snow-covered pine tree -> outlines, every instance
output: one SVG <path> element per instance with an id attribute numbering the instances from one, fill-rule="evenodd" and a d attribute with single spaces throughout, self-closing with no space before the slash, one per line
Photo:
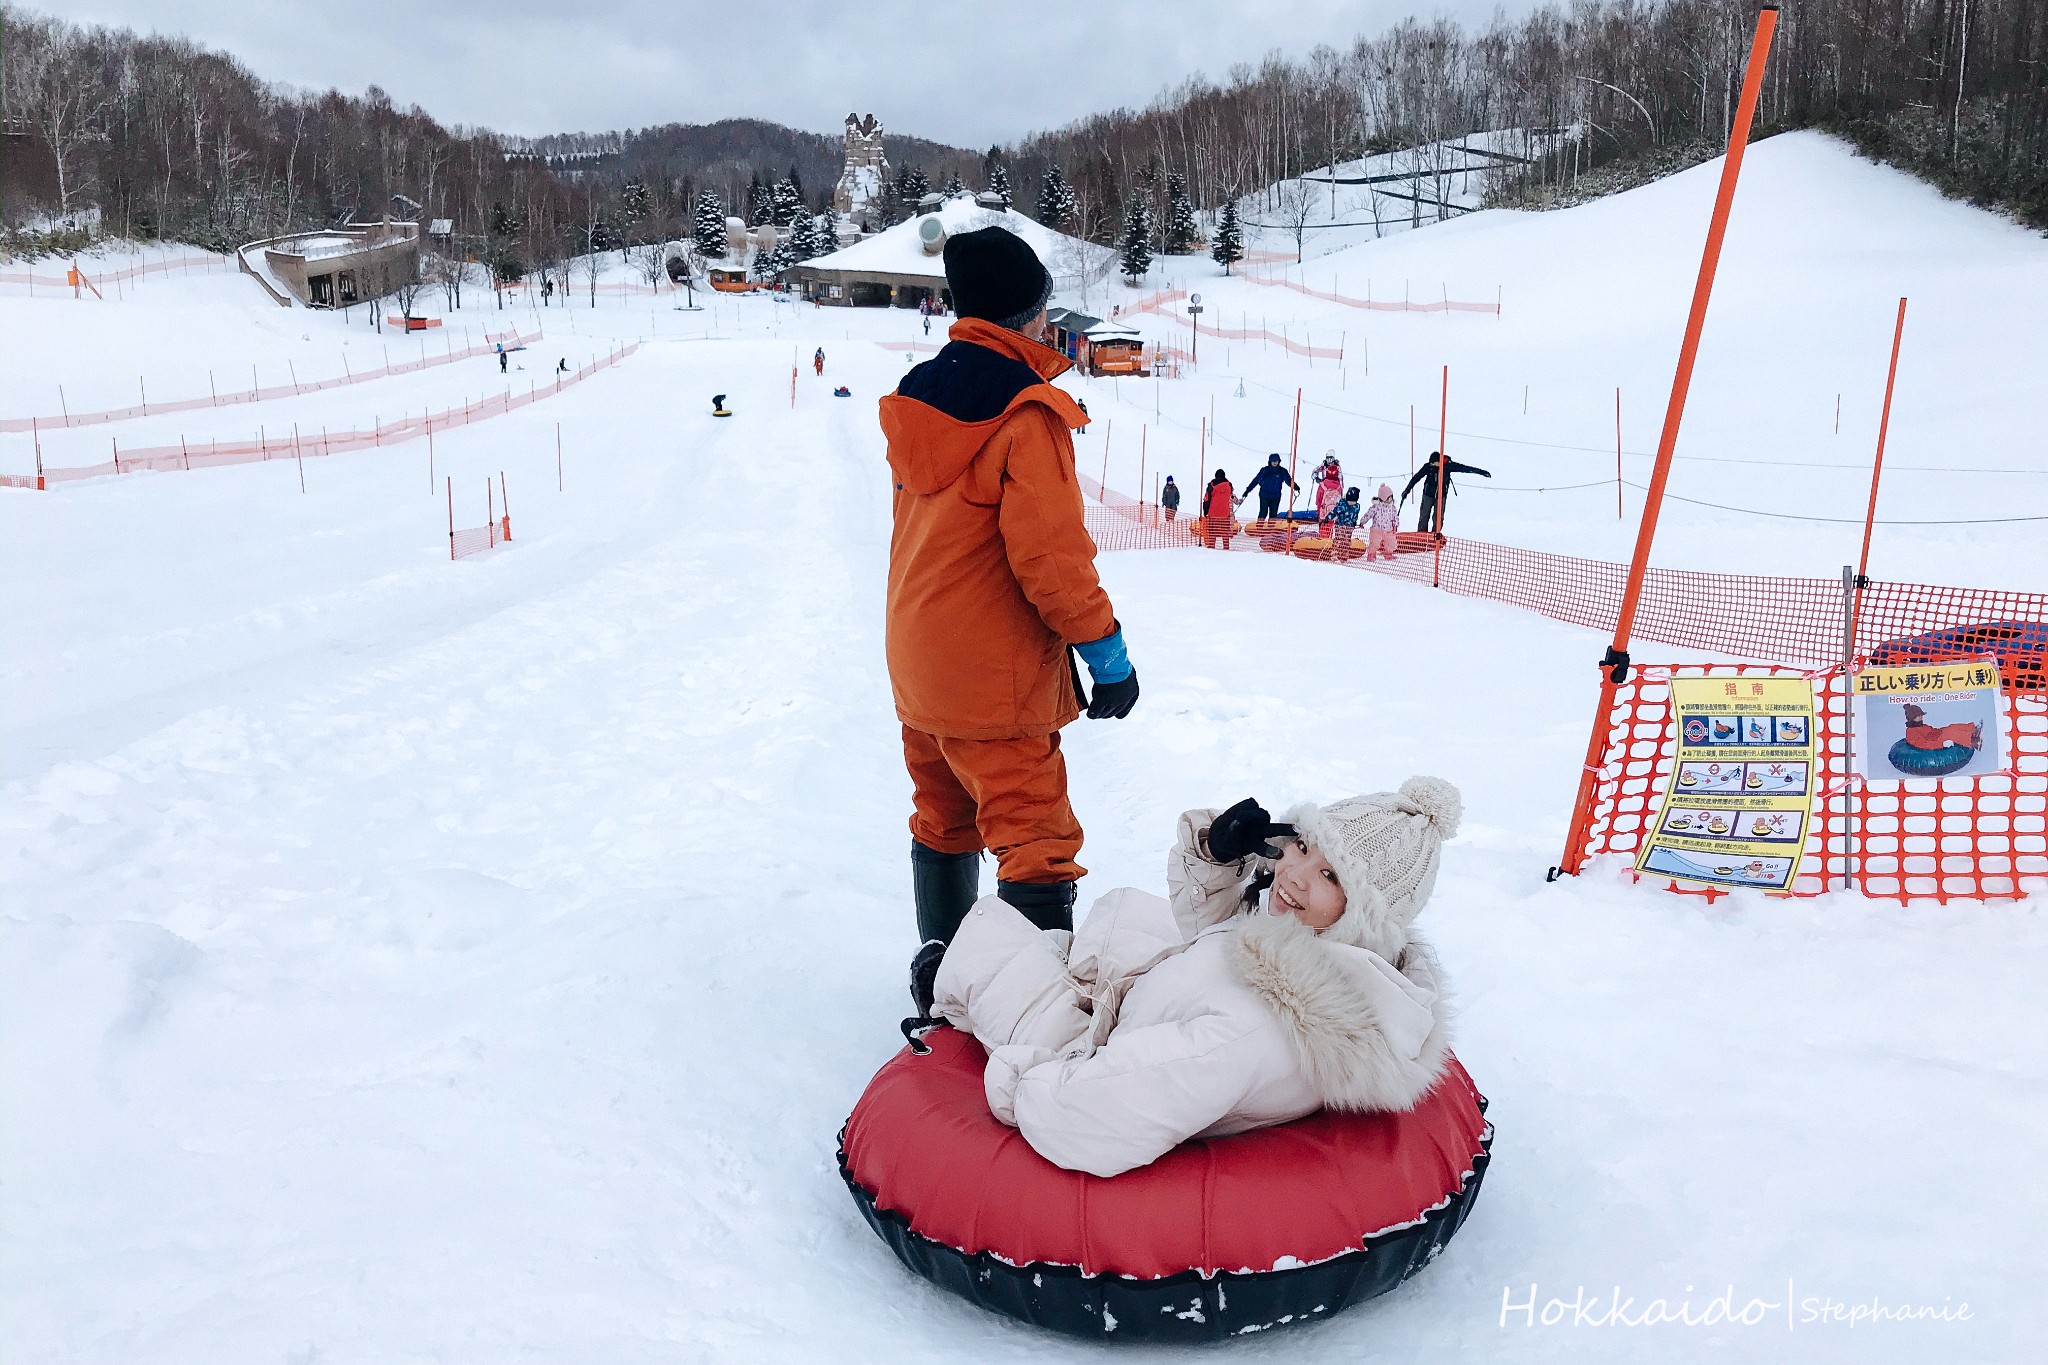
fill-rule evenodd
<path id="1" fill-rule="evenodd" d="M 1167 190 L 1169 213 L 1165 236 L 1166 250 L 1169 254 L 1185 254 L 1192 250 L 1199 240 L 1199 229 L 1193 204 L 1188 194 L 1184 177 L 1174 174 L 1169 176 Z"/>
<path id="2" fill-rule="evenodd" d="M 725 207 L 717 194 L 705 190 L 698 197 L 693 223 L 693 237 L 697 252 L 708 259 L 722 259 L 727 253 L 725 222 Z"/>
<path id="3" fill-rule="evenodd" d="M 791 264 L 788 239 L 779 235 L 774 246 L 757 252 L 751 266 L 751 272 L 757 281 L 771 283 Z"/>
<path id="4" fill-rule="evenodd" d="M 796 221 L 803 208 L 800 191 L 792 180 L 785 178 L 774 185 L 771 198 L 773 221 L 779 227 L 789 227 Z"/>
<path id="5" fill-rule="evenodd" d="M 1044 226 L 1058 230 L 1065 230 L 1072 224 L 1076 207 L 1073 193 L 1058 164 L 1055 160 L 1050 163 L 1040 183 L 1038 202 L 1038 219 Z"/>
<path id="6" fill-rule="evenodd" d="M 772 222 L 774 207 L 772 195 L 756 173 L 752 177 L 748 191 L 749 201 L 749 219 L 750 225 L 758 226 Z"/>
<path id="7" fill-rule="evenodd" d="M 637 177 L 626 180 L 621 189 L 621 203 L 627 222 L 636 226 L 646 219 L 651 209 L 651 197 L 647 185 Z"/>
<path id="8" fill-rule="evenodd" d="M 929 179 L 921 167 L 912 166 L 905 174 L 903 179 L 904 187 L 904 200 L 906 209 L 914 213 L 922 197 L 932 192 Z"/>
<path id="9" fill-rule="evenodd" d="M 1126 215 L 1120 246 L 1122 271 L 1134 287 L 1148 270 L 1153 260 L 1150 215 L 1142 200 L 1133 198 Z"/>
<path id="10" fill-rule="evenodd" d="M 1000 199 L 1002 208 L 1006 210 L 1012 206 L 1012 193 L 1007 168 L 998 162 L 992 166 L 988 176 L 988 190 Z"/>
<path id="11" fill-rule="evenodd" d="M 1230 273 L 1230 265 L 1244 257 L 1243 234 L 1235 199 L 1228 199 L 1224 203 L 1212 246 L 1211 257 L 1226 268 L 1226 274 Z"/>
<path id="12" fill-rule="evenodd" d="M 797 214 L 791 225 L 787 241 L 789 258 L 792 264 L 809 260 L 820 253 L 815 218 L 806 210 Z"/>
<path id="13" fill-rule="evenodd" d="M 966 194 L 964 183 L 956 169 L 950 176 L 943 192 L 949 198 Z"/>

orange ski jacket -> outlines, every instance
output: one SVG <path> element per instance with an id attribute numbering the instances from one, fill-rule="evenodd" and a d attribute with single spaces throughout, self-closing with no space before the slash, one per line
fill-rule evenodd
<path id="1" fill-rule="evenodd" d="M 1070 366 L 1057 351 L 978 318 L 954 322 L 947 347 L 913 371 L 879 406 L 895 488 L 887 593 L 886 650 L 896 708 L 902 723 L 930 734 L 965 739 L 1019 738 L 1049 734 L 1077 717 L 1076 676 L 1066 648 L 1107 637 L 1116 627 L 1112 606 L 1097 577 L 1070 433 L 1088 420 L 1073 400 L 1048 382 Z"/>

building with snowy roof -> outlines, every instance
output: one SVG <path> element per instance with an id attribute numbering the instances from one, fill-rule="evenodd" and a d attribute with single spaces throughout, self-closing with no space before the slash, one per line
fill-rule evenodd
<path id="1" fill-rule="evenodd" d="M 1030 245 L 1053 277 L 1056 291 L 1077 289 L 1108 274 L 1116 255 L 1108 249 L 1054 231 L 1016 211 L 992 207 L 963 195 L 945 199 L 930 211 L 840 249 L 796 265 L 787 274 L 797 282 L 805 298 L 830 305 L 914 307 L 928 298 L 950 303 L 944 278 L 943 247 L 951 236 L 993 225 L 1005 227 Z"/>
<path id="2" fill-rule="evenodd" d="M 419 279 L 420 225 L 386 218 L 375 222 L 358 222 L 339 228 L 297 233 L 245 244 L 236 252 L 241 272 L 252 275 L 277 304 L 325 308 L 341 307 L 382 297 L 404 282 Z"/>

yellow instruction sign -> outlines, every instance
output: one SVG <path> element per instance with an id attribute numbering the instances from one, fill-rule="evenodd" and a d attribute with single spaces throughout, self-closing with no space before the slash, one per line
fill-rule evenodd
<path id="1" fill-rule="evenodd" d="M 1700 883 L 1782 890 L 1794 882 L 1804 850 L 1817 773 L 1812 680 L 1802 677 L 1711 674 L 1670 680 L 1677 750 L 1663 802 L 1638 854 L 1637 870 Z"/>

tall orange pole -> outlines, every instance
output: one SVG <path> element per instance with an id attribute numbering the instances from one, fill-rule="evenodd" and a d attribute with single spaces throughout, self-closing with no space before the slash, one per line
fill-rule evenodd
<path id="1" fill-rule="evenodd" d="M 1899 301 L 1882 410 L 1865 523 L 1855 579 L 1850 631 L 1852 646 L 1860 610 L 1861 592 L 1867 584 L 1867 566 L 1884 455 L 1907 304 L 1907 299 L 1902 297 Z"/>
<path id="2" fill-rule="evenodd" d="M 1289 472 L 1290 486 L 1285 546 L 1286 552 L 1291 554 L 1294 529 L 1293 514 L 1298 493 L 1297 479 L 1299 432 L 1303 390 L 1298 386 L 1294 410 L 1290 443 Z"/>
<path id="3" fill-rule="evenodd" d="M 1447 445 L 1448 364 L 1443 367 L 1436 500 L 1436 526 L 1437 540 L 1433 557 L 1433 586 L 1440 586 L 1441 555 L 1443 540 L 1442 530 L 1446 517 L 1449 488 Z"/>
<path id="4" fill-rule="evenodd" d="M 1776 5 L 1765 5 L 1758 13 L 1740 97 L 1731 125 L 1729 139 L 1654 465 L 1648 485 L 1636 543 L 1612 641 L 1601 663 L 1602 684 L 1561 862 L 1555 871 L 1575 876 L 1583 864 L 1582 852 L 1591 815 L 1597 777 L 1605 759 L 1613 705 L 1618 686 L 1626 680 L 1630 661 L 1627 650 L 1652 545 L 1736 185 L 1753 120 L 1778 14 Z"/>

